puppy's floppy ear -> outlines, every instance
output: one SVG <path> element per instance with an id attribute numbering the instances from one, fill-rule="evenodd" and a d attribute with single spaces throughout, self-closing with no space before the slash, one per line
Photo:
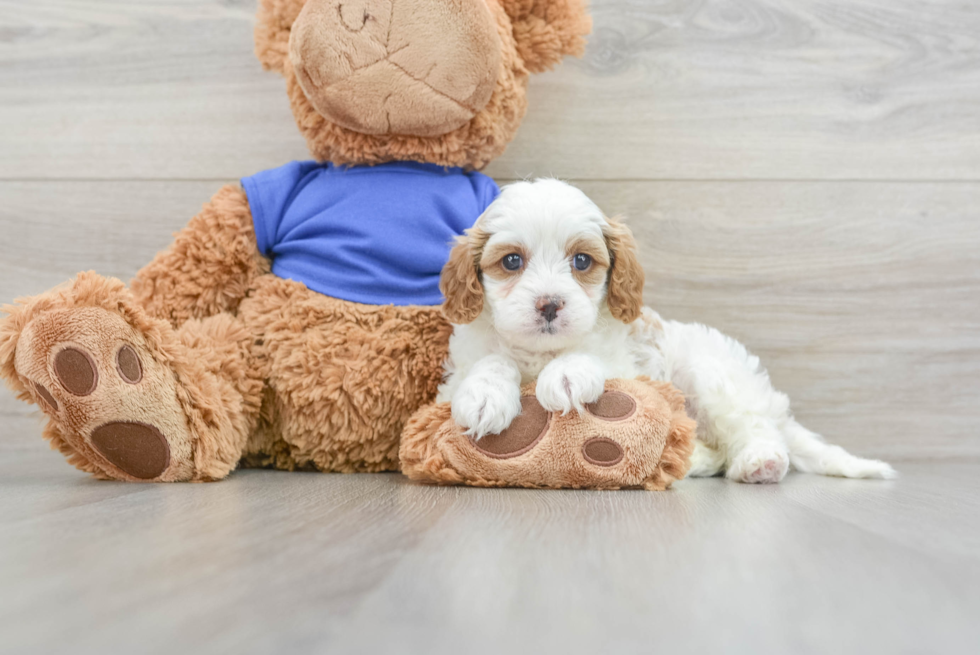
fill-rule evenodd
<path id="1" fill-rule="evenodd" d="M 291 28 L 308 0 L 260 0 L 254 31 L 255 52 L 264 69 L 283 73 L 285 61 L 289 56 L 289 44 Z"/>
<path id="2" fill-rule="evenodd" d="M 645 275 L 638 259 L 635 241 L 629 228 L 619 218 L 609 218 L 603 230 L 605 241 L 610 254 L 611 264 L 608 283 L 607 301 L 611 314 L 617 319 L 625 323 L 630 323 L 639 318 L 643 305 L 643 292 Z"/>
<path id="3" fill-rule="evenodd" d="M 451 251 L 449 260 L 441 272 L 440 289 L 444 297 L 443 312 L 452 324 L 467 324 L 475 320 L 483 310 L 484 293 L 480 277 L 479 263 L 482 256 L 482 252 L 489 235 L 475 226 L 459 237 Z"/>
<path id="4" fill-rule="evenodd" d="M 537 73 L 552 69 L 566 55 L 582 56 L 585 45 L 585 36 L 591 32 L 592 21 L 586 10 L 586 0 L 498 0 L 510 18 L 518 52 L 530 72 Z"/>

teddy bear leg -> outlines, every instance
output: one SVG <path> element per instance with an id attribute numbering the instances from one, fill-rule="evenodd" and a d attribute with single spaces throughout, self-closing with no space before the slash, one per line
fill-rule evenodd
<path id="1" fill-rule="evenodd" d="M 269 418 L 261 423 L 248 446 L 246 464 L 343 472 L 374 472 L 398 469 L 399 438 L 406 422 L 419 407 L 434 400 L 446 354 L 451 328 L 438 307 L 362 305 L 317 294 L 298 282 L 269 275 L 258 281 L 254 292 L 240 304 L 239 317 L 262 342 L 259 348 L 268 367 Z"/>
<path id="2" fill-rule="evenodd" d="M 70 284 L 4 309 L 9 315 L 0 321 L 0 373 L 23 400 L 38 404 L 50 419 L 44 435 L 77 467 L 103 478 L 134 481 L 179 481 L 220 479 L 235 467 L 257 412 L 262 392 L 261 372 L 254 371 L 248 351 L 252 339 L 231 315 L 219 315 L 203 321 L 190 321 L 177 333 L 168 323 L 148 317 L 121 282 L 88 273 L 80 275 Z"/>

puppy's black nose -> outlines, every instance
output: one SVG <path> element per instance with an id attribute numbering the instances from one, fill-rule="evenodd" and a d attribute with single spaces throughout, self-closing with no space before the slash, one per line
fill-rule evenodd
<path id="1" fill-rule="evenodd" d="M 552 297 L 538 299 L 536 306 L 537 309 L 547 322 L 553 322 L 556 318 L 559 310 L 564 306 L 564 302 L 560 299 Z"/>

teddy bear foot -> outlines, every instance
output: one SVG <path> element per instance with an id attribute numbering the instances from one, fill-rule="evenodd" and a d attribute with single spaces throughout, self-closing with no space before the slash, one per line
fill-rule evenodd
<path id="1" fill-rule="evenodd" d="M 189 478 L 192 469 L 191 440 L 186 419 L 176 399 L 176 381 L 168 366 L 160 364 L 147 347 L 142 336 L 119 315 L 98 307 L 47 310 L 26 325 L 18 341 L 15 362 L 16 372 L 25 380 L 37 403 L 56 424 L 64 438 L 74 450 L 107 477 L 128 480 L 176 480 Z"/>
<path id="2" fill-rule="evenodd" d="M 179 399 L 178 379 L 173 368 L 174 352 L 163 344 L 174 339 L 168 325 L 146 318 L 138 308 L 129 305 L 128 291 L 120 282 L 94 276 L 81 276 L 70 289 L 50 293 L 6 310 L 11 313 L 0 325 L 0 358 L 4 374 L 25 400 L 33 400 L 52 421 L 45 433 L 74 465 L 99 477 L 133 481 L 173 481 L 194 479 L 193 443 L 188 419 Z"/>
<path id="3" fill-rule="evenodd" d="M 583 413 L 550 413 L 535 399 L 533 385 L 522 390 L 522 412 L 507 429 L 473 442 L 452 419 L 449 404 L 433 405 L 418 411 L 404 431 L 400 454 L 404 473 L 415 480 L 448 484 L 467 484 L 477 486 L 515 486 L 549 488 L 588 488 L 603 489 L 642 488 L 661 491 L 686 473 L 694 443 L 695 422 L 686 416 L 682 395 L 668 384 L 639 380 L 607 380 L 605 393 Z"/>

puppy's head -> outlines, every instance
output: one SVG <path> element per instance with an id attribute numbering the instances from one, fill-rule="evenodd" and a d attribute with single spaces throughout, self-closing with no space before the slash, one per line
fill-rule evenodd
<path id="1" fill-rule="evenodd" d="M 608 219 L 580 190 L 554 179 L 509 184 L 468 233 L 459 239 L 442 274 L 441 287 L 445 297 L 444 310 L 451 323 L 462 324 L 471 322 L 487 311 L 497 332 L 509 343 L 530 350 L 552 350 L 567 347 L 594 329 L 605 309 L 616 319 L 630 324 L 641 312 L 644 276 L 630 230 L 617 219 Z"/>

